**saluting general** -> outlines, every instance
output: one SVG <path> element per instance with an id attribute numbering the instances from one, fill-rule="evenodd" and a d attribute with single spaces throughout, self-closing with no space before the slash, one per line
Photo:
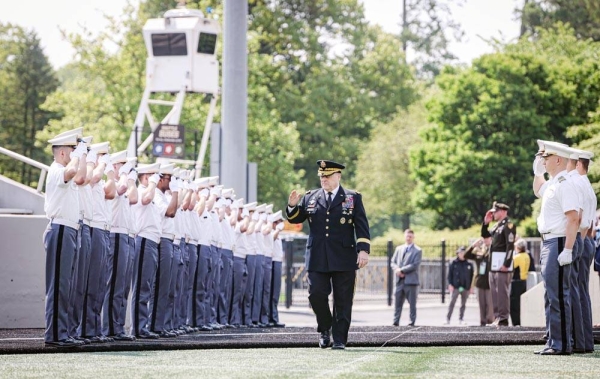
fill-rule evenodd
<path id="1" fill-rule="evenodd" d="M 333 335 L 333 349 L 345 349 L 351 320 L 352 306 L 357 268 L 365 267 L 368 263 L 368 256 L 370 249 L 370 237 L 368 221 L 360 192 L 345 189 L 340 185 L 341 175 L 344 165 L 332 161 L 318 160 L 317 165 L 322 189 L 309 190 L 304 196 L 295 190 L 290 194 L 286 211 L 289 223 L 299 224 L 308 219 L 310 231 L 307 243 L 305 260 L 309 284 L 309 301 L 316 316 L 320 335 L 319 344 L 320 348 L 327 348 L 331 343 L 330 335 Z M 333 289 L 334 300 L 333 315 L 330 309 L 328 298 Z"/>

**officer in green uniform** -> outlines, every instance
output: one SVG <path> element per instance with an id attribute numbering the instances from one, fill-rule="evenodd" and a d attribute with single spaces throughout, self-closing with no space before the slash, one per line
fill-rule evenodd
<path id="1" fill-rule="evenodd" d="M 351 320 L 352 305 L 357 268 L 361 268 L 367 265 L 370 248 L 370 236 L 368 222 L 360 193 L 340 186 L 341 173 L 345 166 L 332 161 L 320 160 L 317 163 L 322 188 L 309 191 L 303 196 L 295 190 L 290 193 L 286 212 L 289 223 L 299 224 L 308 219 L 310 231 L 307 243 L 305 260 L 309 283 L 309 300 L 316 317 L 320 335 L 319 346 L 326 349 L 331 343 L 330 335 L 333 334 L 333 349 L 345 349 Z M 329 307 L 328 296 L 333 291 L 334 300 L 333 315 Z"/>

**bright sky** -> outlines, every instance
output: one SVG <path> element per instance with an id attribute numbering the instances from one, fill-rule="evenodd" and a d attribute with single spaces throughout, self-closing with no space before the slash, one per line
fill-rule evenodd
<path id="1" fill-rule="evenodd" d="M 28 28 L 33 28 L 37 31 L 50 62 L 57 68 L 62 66 L 72 59 L 73 51 L 68 42 L 62 40 L 59 28 L 72 32 L 80 31 L 83 25 L 95 33 L 106 26 L 102 13 L 118 17 L 127 0 L 0 0 L 0 22 L 9 22 Z M 465 32 L 464 42 L 451 46 L 452 52 L 456 54 L 461 62 L 470 63 L 472 59 L 492 50 L 483 39 L 494 37 L 509 41 L 517 37 L 519 32 L 519 25 L 513 13 L 514 8 L 521 5 L 523 0 L 466 0 L 464 6 L 453 8 L 453 18 L 459 22 Z M 388 32 L 399 33 L 402 0 L 359 0 L 364 4 L 367 18 L 371 22 L 379 24 Z M 131 0 L 135 5 L 140 0 Z"/>

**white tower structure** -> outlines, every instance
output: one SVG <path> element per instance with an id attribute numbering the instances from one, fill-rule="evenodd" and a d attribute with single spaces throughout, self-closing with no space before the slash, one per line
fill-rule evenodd
<path id="1" fill-rule="evenodd" d="M 205 18 L 200 10 L 188 9 L 180 2 L 177 8 L 166 12 L 163 18 L 149 19 L 143 27 L 143 35 L 148 54 L 146 65 L 146 85 L 128 144 L 128 155 L 133 156 L 144 151 L 153 141 L 153 132 L 143 141 L 142 136 L 146 122 L 152 132 L 161 124 L 178 125 L 186 93 L 202 93 L 212 95 L 199 153 L 195 162 L 196 176 L 199 176 L 206 151 L 214 114 L 219 94 L 219 64 L 216 57 L 216 42 L 221 30 L 217 20 Z M 169 106 L 171 109 L 161 122 L 157 122 L 152 115 L 150 105 Z M 167 93 L 177 94 L 175 101 L 168 101 L 151 98 L 152 94 Z M 178 161 L 182 163 L 194 163 L 194 161 Z"/>

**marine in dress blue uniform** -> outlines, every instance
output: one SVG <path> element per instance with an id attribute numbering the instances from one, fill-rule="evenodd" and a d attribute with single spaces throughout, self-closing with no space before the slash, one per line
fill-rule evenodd
<path id="1" fill-rule="evenodd" d="M 330 329 L 333 336 L 333 349 L 344 349 L 346 344 L 351 321 L 352 305 L 357 268 L 363 268 L 368 262 L 368 254 L 370 250 L 370 240 L 369 225 L 360 192 L 342 188 L 339 183 L 344 165 L 331 161 L 319 160 L 317 164 L 322 188 L 308 191 L 303 197 L 295 191 L 290 194 L 286 213 L 289 223 L 297 224 L 309 220 L 310 232 L 307 243 L 305 261 L 309 282 L 309 301 L 316 316 L 318 326 L 317 330 L 320 334 L 319 346 L 326 349 L 330 344 Z M 328 297 L 333 290 L 334 300 L 333 315 L 329 307 Z"/>

